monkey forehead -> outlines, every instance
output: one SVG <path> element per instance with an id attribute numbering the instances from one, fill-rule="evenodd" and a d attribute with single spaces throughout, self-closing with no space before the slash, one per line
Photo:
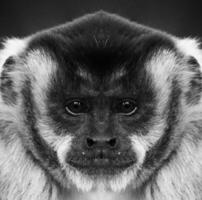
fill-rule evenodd
<path id="1" fill-rule="evenodd" d="M 122 83 L 131 77 L 132 80 L 138 80 L 142 78 L 140 72 L 146 75 L 148 71 L 144 69 L 146 65 L 153 55 L 160 49 L 165 49 L 175 51 L 175 47 L 174 43 L 168 35 L 159 31 L 138 24 L 117 16 L 103 12 L 98 12 L 98 13 L 82 17 L 72 22 L 35 34 L 29 44 L 28 50 L 31 49 L 42 49 L 50 55 L 57 65 L 57 68 L 59 76 L 57 77 L 63 85 L 71 83 L 79 80 L 84 81 L 93 88 L 109 86 L 114 87 L 114 83 L 120 80 L 124 80 Z M 110 92 L 113 88 L 109 88 Z"/>
<path id="2" fill-rule="evenodd" d="M 111 71 L 121 63 L 128 61 L 132 58 L 138 60 L 139 58 L 143 59 L 148 53 L 162 46 L 169 48 L 173 48 L 174 46 L 173 41 L 171 41 L 170 37 L 171 36 L 146 26 L 141 25 L 118 16 L 104 12 L 97 12 L 97 13 L 85 16 L 68 23 L 40 32 L 32 37 L 32 40 L 29 45 L 31 49 L 40 47 L 52 52 L 55 57 L 62 62 L 63 66 L 69 67 L 75 60 L 85 66 L 91 71 L 102 73 L 108 72 L 111 68 Z"/>
<path id="3" fill-rule="evenodd" d="M 114 67 L 113 70 L 109 69 L 108 73 L 104 73 L 98 68 L 96 72 L 89 69 L 89 66 L 84 66 L 83 63 L 77 61 L 69 63 L 68 62 L 68 66 L 62 66 L 63 62 L 53 59 L 47 54 L 40 54 L 44 51 L 34 51 L 34 53 L 30 54 L 29 59 L 32 62 L 29 62 L 30 69 L 34 70 L 33 74 L 35 74 L 38 81 L 37 85 L 41 84 L 41 87 L 43 87 L 43 83 L 50 85 L 50 83 L 58 88 L 63 88 L 62 92 L 69 93 L 73 94 L 75 91 L 75 95 L 79 93 L 80 94 L 92 96 L 98 96 L 101 92 L 107 96 L 134 94 L 142 88 L 145 90 L 145 87 L 151 86 L 152 81 L 148 80 L 151 78 L 157 80 L 152 82 L 156 82 L 159 86 L 165 83 L 161 79 L 168 76 L 174 67 L 175 63 L 174 57 L 172 51 L 165 50 L 161 50 L 152 53 L 154 54 L 140 63 L 132 60 L 128 62 L 119 63 L 118 66 Z"/>

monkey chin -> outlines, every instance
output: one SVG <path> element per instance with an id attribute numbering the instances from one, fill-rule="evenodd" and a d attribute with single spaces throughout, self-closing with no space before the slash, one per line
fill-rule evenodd
<path id="1" fill-rule="evenodd" d="M 66 166 L 65 169 L 68 178 L 73 186 L 74 186 L 79 190 L 83 192 L 89 192 L 97 190 L 103 190 L 113 192 L 120 192 L 125 190 L 128 186 L 132 185 L 135 180 L 138 168 L 136 165 L 134 165 L 120 172 L 113 175 L 112 174 L 108 175 L 97 173 L 99 174 L 93 174 L 93 175 L 82 172 L 82 171 L 71 166 Z"/>

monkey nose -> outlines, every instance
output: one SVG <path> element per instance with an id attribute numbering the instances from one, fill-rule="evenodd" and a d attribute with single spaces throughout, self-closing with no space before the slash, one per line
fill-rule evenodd
<path id="1" fill-rule="evenodd" d="M 85 139 L 85 143 L 86 147 L 91 149 L 99 147 L 102 148 L 114 148 L 116 147 L 118 143 L 118 139 L 115 137 L 110 137 L 112 138 L 108 137 L 88 137 Z"/>

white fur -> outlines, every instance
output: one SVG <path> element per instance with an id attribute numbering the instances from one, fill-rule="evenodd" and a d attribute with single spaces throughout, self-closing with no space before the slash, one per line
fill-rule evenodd
<path id="1" fill-rule="evenodd" d="M 70 167 L 71 166 L 67 166 L 63 168 L 67 171 L 67 173 L 68 177 L 74 186 L 76 186 L 77 189 L 85 193 L 88 192 L 89 192 L 94 189 L 96 185 L 95 181 L 86 175 L 83 174 L 77 170 Z"/>
<path id="2" fill-rule="evenodd" d="M 46 186 L 46 177 L 43 171 L 38 167 L 33 165 L 29 158 L 26 158 L 25 152 L 18 138 L 15 138 L 15 134 L 7 147 L 1 140 L 0 143 L 0 163 L 1 173 L 0 177 L 1 189 L 0 187 L 1 193 L 1 199 L 17 200 L 28 199 L 32 200 L 41 199 L 47 199 L 48 195 L 49 185 Z M 55 199 L 58 194 L 54 185 L 53 186 L 53 195 L 51 199 Z M 42 188 L 47 188 L 44 192 Z M 9 130 L 13 132 L 15 130 Z M 5 186 L 2 188 L 2 184 Z"/>
<path id="3" fill-rule="evenodd" d="M 195 134 L 198 135 L 197 130 L 189 124 L 189 127 L 186 127 L 188 132 L 186 132 L 187 136 L 183 139 L 182 144 L 179 149 L 176 157 L 166 166 L 160 171 L 156 179 L 157 183 L 158 189 L 156 187 L 155 195 L 155 199 L 159 200 L 164 199 L 168 200 L 175 199 L 191 200 L 194 199 L 201 199 L 202 191 L 202 181 L 201 177 L 202 171 L 202 165 L 201 160 L 202 156 L 201 149 L 201 141 L 199 139 L 197 146 L 193 137 Z M 188 135 L 189 133 L 193 134 L 193 135 Z"/>
<path id="4" fill-rule="evenodd" d="M 146 153 L 151 147 L 155 145 L 155 144 L 162 135 L 163 134 L 162 130 L 165 128 L 165 124 L 163 119 L 156 119 L 157 122 L 156 123 L 150 130 L 146 135 L 142 135 L 142 132 L 134 133 L 134 135 L 130 137 L 131 142 L 132 146 L 133 149 L 136 154 L 137 158 L 138 165 L 141 166 L 141 165 L 144 161 Z"/>
<path id="5" fill-rule="evenodd" d="M 41 112 L 45 112 L 47 110 L 45 105 L 44 102 L 46 99 L 45 92 L 49 86 L 50 81 L 53 75 L 55 74 L 57 65 L 51 58 L 47 53 L 42 50 L 34 50 L 36 51 L 31 51 L 28 55 L 27 61 L 26 61 L 24 65 L 27 71 L 28 76 L 32 78 L 32 85 L 33 89 L 32 91 L 36 102 L 37 102 Z"/>
<path id="6" fill-rule="evenodd" d="M 69 132 L 64 132 L 66 131 L 61 132 L 61 135 L 56 135 L 56 134 L 47 123 L 49 122 L 43 120 L 39 120 L 38 123 L 38 127 L 40 131 L 40 133 L 44 140 L 58 153 L 58 157 L 61 163 L 65 163 L 65 154 L 69 151 L 71 146 L 71 142 L 73 138 L 70 134 Z"/>
<path id="7" fill-rule="evenodd" d="M 111 191 L 116 192 L 120 192 L 126 190 L 126 189 L 132 182 L 133 181 L 135 180 L 137 170 L 139 166 L 137 165 L 135 165 L 130 168 L 125 170 L 125 171 L 120 174 L 116 175 L 117 176 L 110 178 L 112 179 L 108 181 L 110 182 L 106 184 L 108 185 L 109 183 L 109 187 Z"/>
<path id="8" fill-rule="evenodd" d="M 199 48 L 200 43 L 199 42 L 197 39 L 189 38 L 179 39 L 177 38 L 173 41 L 175 41 L 176 45 L 179 50 L 180 51 L 186 56 L 192 56 L 197 60 L 201 67 L 201 71 L 202 69 L 202 50 L 200 49 Z"/>
<path id="9" fill-rule="evenodd" d="M 10 57 L 10 56 L 14 56 L 15 57 L 23 53 L 27 46 L 29 42 L 29 38 L 21 39 L 15 38 L 11 38 L 9 39 L 5 39 L 4 44 L 3 42 L 3 47 L 0 51 L 0 74 L 1 74 L 3 67 L 4 62 L 5 64 L 6 59 Z M 0 114 L 1 112 L 3 115 L 7 115 L 7 113 L 13 113 L 11 112 L 3 112 L 3 110 L 9 110 L 11 109 L 7 106 L 1 106 Z M 2 98 L 0 94 L 0 105 L 2 105 Z M 1 81 L 0 79 L 0 83 L 1 85 Z M 3 119 L 3 116 L 2 117 Z"/>
<path id="10" fill-rule="evenodd" d="M 9 58 L 11 56 L 17 56 L 23 52 L 27 46 L 29 41 L 29 39 L 28 38 L 24 39 L 12 38 L 13 39 L 9 39 L 5 40 L 4 44 L 2 45 L 4 46 L 2 50 L 0 52 L 0 70 L 1 68 L 0 73 L 2 69 L 2 67 L 7 58 Z"/>
<path id="11" fill-rule="evenodd" d="M 176 57 L 173 52 L 166 50 L 163 49 L 155 53 L 151 59 L 146 64 L 146 68 L 148 72 L 148 73 L 152 75 L 152 83 L 150 84 L 153 84 L 155 89 L 158 91 L 158 102 L 157 109 L 162 110 L 167 103 L 169 94 L 170 94 L 171 88 L 170 90 L 171 84 L 171 78 L 175 73 L 176 75 L 177 67 L 179 65 L 176 60 Z"/>

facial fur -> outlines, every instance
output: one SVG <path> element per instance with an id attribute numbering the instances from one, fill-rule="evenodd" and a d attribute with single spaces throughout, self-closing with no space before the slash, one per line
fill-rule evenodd
<path id="1" fill-rule="evenodd" d="M 4 43 L 4 47 L 0 52 L 0 71 L 1 75 L 0 88 L 0 199 L 16 200 L 57 199 L 94 199 L 94 195 L 102 191 L 106 199 L 144 199 L 148 200 L 177 199 L 200 199 L 202 183 L 201 147 L 201 101 L 202 77 L 201 72 L 202 56 L 198 42 L 193 39 L 181 39 L 160 31 L 149 28 L 127 20 L 116 15 L 103 12 L 93 14 L 87 15 L 64 25 L 40 32 L 22 39 L 10 39 Z"/>

